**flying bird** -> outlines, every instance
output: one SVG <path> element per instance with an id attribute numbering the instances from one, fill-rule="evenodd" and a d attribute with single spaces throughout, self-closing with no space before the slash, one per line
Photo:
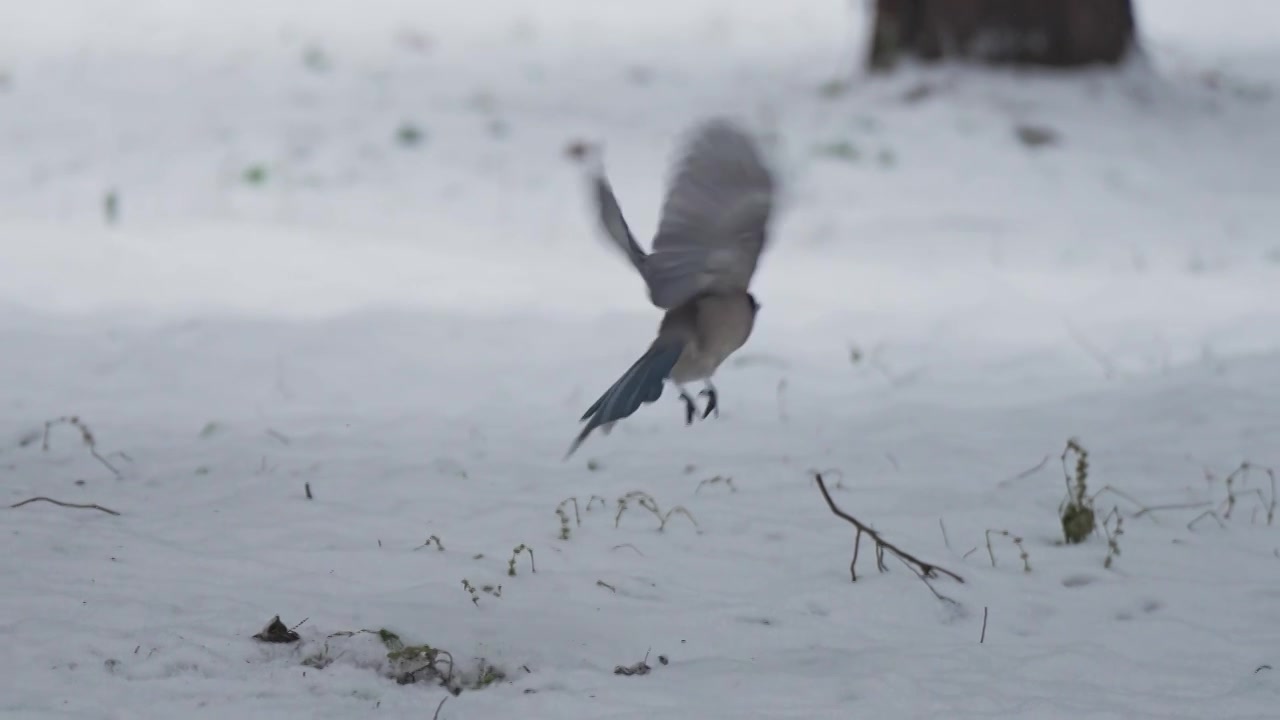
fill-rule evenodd
<path id="1" fill-rule="evenodd" d="M 568 459 L 597 427 L 607 433 L 615 423 L 661 397 L 667 379 L 676 385 L 685 404 L 686 424 L 692 423 L 698 407 L 684 385 L 701 380 L 705 385 L 699 395 L 708 397 L 701 419 L 718 412 L 718 394 L 711 380 L 718 367 L 749 338 L 760 306 L 748 287 L 766 243 L 776 184 L 754 139 L 743 129 L 725 118 L 712 118 L 695 125 L 684 140 L 673 167 L 651 251 L 646 253 L 638 244 L 627 223 L 598 157 L 593 164 L 590 180 L 599 218 L 609 240 L 624 254 L 645 283 L 651 303 L 665 312 L 649 348 L 581 417 L 586 424 L 565 455 Z"/>

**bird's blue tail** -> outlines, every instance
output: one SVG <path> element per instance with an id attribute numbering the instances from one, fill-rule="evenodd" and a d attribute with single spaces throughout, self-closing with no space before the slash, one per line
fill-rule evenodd
<path id="1" fill-rule="evenodd" d="M 565 457 L 572 455 L 591 432 L 599 426 L 625 418 L 633 414 L 642 404 L 651 403 L 659 399 L 663 393 L 665 379 L 669 376 L 684 349 L 682 343 L 656 343 L 622 375 L 580 418 L 588 423 L 571 446 Z"/>

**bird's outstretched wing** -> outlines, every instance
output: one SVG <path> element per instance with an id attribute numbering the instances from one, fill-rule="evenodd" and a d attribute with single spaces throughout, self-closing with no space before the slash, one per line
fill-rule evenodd
<path id="1" fill-rule="evenodd" d="M 634 267 L 643 275 L 646 254 L 639 246 L 626 222 L 611 186 L 601 167 L 597 166 L 590 179 L 601 223 L 610 239 L 628 258 Z"/>
<path id="2" fill-rule="evenodd" d="M 682 148 L 662 207 L 661 218 L 651 252 L 640 264 L 654 304 L 666 310 L 677 306 L 704 291 L 746 291 L 765 243 L 774 200 L 775 182 L 752 137 L 727 119 L 714 118 L 695 126 Z"/>

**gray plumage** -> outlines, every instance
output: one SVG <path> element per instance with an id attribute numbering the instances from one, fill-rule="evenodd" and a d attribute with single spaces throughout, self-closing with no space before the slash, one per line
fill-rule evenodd
<path id="1" fill-rule="evenodd" d="M 652 304 L 666 311 L 650 349 L 581 417 L 587 423 L 566 454 L 570 456 L 596 427 L 608 432 L 612 424 L 660 397 L 667 378 L 679 386 L 686 405 L 686 421 L 692 423 L 695 405 L 682 384 L 703 379 L 709 399 L 702 418 L 717 410 L 717 395 L 709 380 L 723 362 L 746 342 L 752 331 L 759 305 L 747 289 L 766 243 L 774 196 L 774 182 L 752 137 L 732 123 L 718 117 L 695 126 L 682 147 L 662 205 L 661 216 L 650 253 L 646 253 L 635 240 L 602 168 L 597 166 L 591 179 L 601 224 L 612 242 L 620 249 L 645 282 Z"/>

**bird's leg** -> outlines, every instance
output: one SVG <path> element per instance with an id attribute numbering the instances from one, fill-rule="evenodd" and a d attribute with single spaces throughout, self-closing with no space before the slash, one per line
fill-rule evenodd
<path id="1" fill-rule="evenodd" d="M 680 389 L 680 398 L 684 401 L 686 408 L 686 425 L 691 425 L 697 408 L 694 398 L 687 393 L 682 386 Z"/>
<path id="2" fill-rule="evenodd" d="M 700 392 L 698 396 L 707 396 L 708 400 L 701 419 L 706 419 L 713 411 L 718 418 L 719 416 L 717 397 L 717 392 L 713 384 L 708 379 L 705 389 Z"/>

